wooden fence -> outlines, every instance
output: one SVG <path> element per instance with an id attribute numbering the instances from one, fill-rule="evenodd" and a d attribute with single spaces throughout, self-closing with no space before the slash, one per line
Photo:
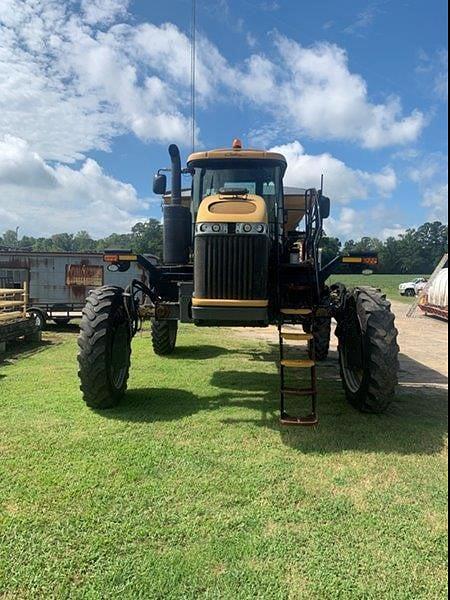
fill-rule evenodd
<path id="1" fill-rule="evenodd" d="M 24 282 L 23 289 L 0 289 L 0 325 L 1 325 L 20 319 L 25 319 L 27 315 L 28 291 L 28 284 Z"/>

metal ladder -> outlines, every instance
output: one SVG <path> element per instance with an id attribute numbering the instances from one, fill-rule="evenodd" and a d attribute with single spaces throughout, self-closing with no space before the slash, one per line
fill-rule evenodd
<path id="1" fill-rule="evenodd" d="M 311 318 L 311 332 L 314 330 L 314 315 L 311 309 L 302 308 L 298 309 L 281 309 L 281 315 L 278 326 L 279 336 L 280 362 L 280 421 L 282 425 L 289 426 L 314 426 L 318 424 L 317 405 L 317 372 L 315 346 L 314 337 L 312 333 L 299 333 L 290 331 L 285 331 L 283 327 L 286 323 L 286 321 L 291 322 L 298 318 L 307 316 Z M 289 415 L 286 411 L 286 401 L 286 395 L 311 398 L 311 414 L 302 417 Z M 311 385 L 307 388 L 294 388 L 286 386 L 286 369 L 305 369 L 310 371 Z M 289 359 L 285 358 L 285 341 L 302 341 L 307 342 L 308 355 L 308 359 Z"/>

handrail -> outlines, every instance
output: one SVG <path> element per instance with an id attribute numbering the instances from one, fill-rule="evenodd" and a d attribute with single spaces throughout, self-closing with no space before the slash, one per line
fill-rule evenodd
<path id="1" fill-rule="evenodd" d="M 0 324 L 4 324 L 19 319 L 26 318 L 27 314 L 28 296 L 28 285 L 25 281 L 22 289 L 0 289 Z"/>
<path id="2" fill-rule="evenodd" d="M 320 196 L 316 189 L 312 188 L 305 191 L 305 207 L 306 211 L 305 215 L 306 229 L 307 260 L 312 260 L 315 270 L 315 275 L 318 299 L 320 296 L 320 276 L 319 253 L 319 248 L 323 233 L 323 221 L 320 208 Z"/>

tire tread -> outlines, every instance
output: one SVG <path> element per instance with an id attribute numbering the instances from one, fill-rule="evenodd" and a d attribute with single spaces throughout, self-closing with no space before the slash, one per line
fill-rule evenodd
<path id="1" fill-rule="evenodd" d="M 126 390 L 128 381 L 131 356 L 131 343 L 129 346 L 127 371 L 124 383 L 121 389 L 117 391 L 112 389 L 109 383 L 107 367 L 107 337 L 109 320 L 116 310 L 122 298 L 123 289 L 113 286 L 106 286 L 90 292 L 83 310 L 78 341 L 79 351 L 78 355 L 80 386 L 84 400 L 89 407 L 96 409 L 106 409 L 117 405 Z"/>

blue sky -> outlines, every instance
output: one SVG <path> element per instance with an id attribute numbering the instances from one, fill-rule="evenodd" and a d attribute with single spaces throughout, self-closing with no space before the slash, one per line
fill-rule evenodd
<path id="1" fill-rule="evenodd" d="M 447 220 L 447 141 L 448 69 L 447 7 L 444 1 L 399 0 L 298 2 L 293 0 L 198 0 L 198 147 L 222 147 L 238 136 L 248 145 L 262 145 L 286 152 L 290 165 L 286 181 L 293 185 L 314 185 L 324 171 L 326 188 L 334 203 L 328 232 L 347 238 L 368 234 L 385 237 L 430 219 Z M 152 172 L 167 163 L 167 145 L 171 140 L 181 144 L 184 157 L 189 153 L 189 60 L 190 0 L 169 0 L 162 2 L 111 0 L 42 1 L 3 0 L 0 11 L 0 230 L 19 225 L 21 232 L 35 235 L 87 229 L 97 236 L 113 231 L 126 231 L 134 221 L 150 216 L 160 217 L 159 201 L 151 196 Z"/>

